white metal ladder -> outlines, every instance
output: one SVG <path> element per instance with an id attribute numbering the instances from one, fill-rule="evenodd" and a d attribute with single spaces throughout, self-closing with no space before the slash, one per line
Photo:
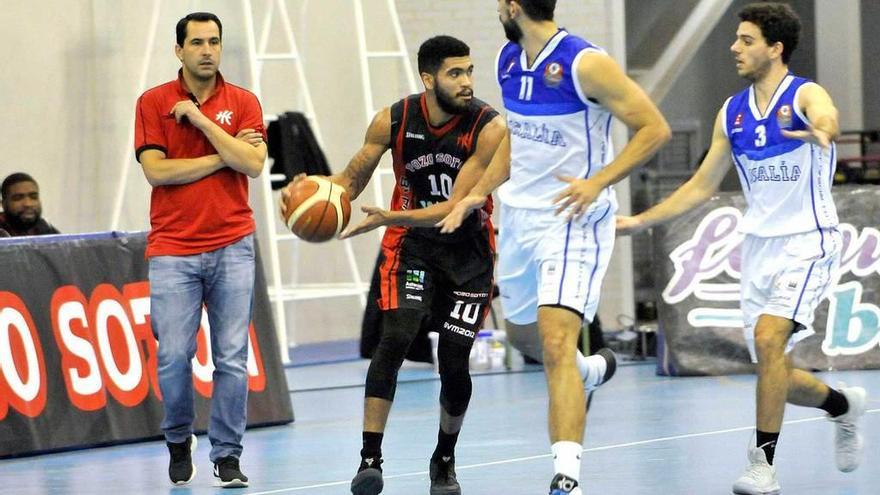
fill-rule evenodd
<path id="1" fill-rule="evenodd" d="M 414 73 L 401 28 L 394 0 L 384 0 L 397 46 L 395 50 L 387 51 L 372 51 L 368 49 L 367 44 L 363 0 L 354 0 L 354 8 L 361 72 L 362 87 L 364 91 L 365 117 L 368 126 L 378 110 L 375 105 L 370 73 L 370 62 L 375 59 L 401 59 L 404 68 L 409 95 L 416 92 L 416 85 Z M 393 169 L 389 166 L 380 164 L 377 170 L 377 174 L 372 181 L 375 198 L 377 204 L 387 205 L 388 199 L 384 195 L 381 177 L 385 175 L 393 175 Z M 381 239 L 385 228 L 377 229 Z"/>
<path id="2" fill-rule="evenodd" d="M 274 307 L 274 315 L 283 363 L 289 363 L 288 346 L 295 346 L 295 339 L 288 339 L 285 302 L 292 301 L 344 296 L 359 296 L 361 307 L 365 307 L 367 286 L 362 281 L 350 240 L 343 241 L 352 281 L 348 283 L 334 283 L 300 284 L 296 282 L 296 261 L 291 266 L 292 282 L 285 284 L 279 254 L 280 242 L 294 241 L 294 260 L 297 254 L 296 243 L 299 239 L 291 233 L 281 234 L 277 233 L 276 202 L 271 186 L 271 180 L 285 179 L 283 175 L 264 172 L 261 176 L 261 193 L 264 203 L 266 232 L 269 239 L 268 293 Z M 286 62 L 294 64 L 306 116 L 310 122 L 317 140 L 322 144 L 322 136 L 303 68 L 302 61 L 294 36 L 285 0 L 266 0 L 269 5 L 265 10 L 258 43 L 257 40 L 251 0 L 242 0 L 250 66 L 251 88 L 259 99 L 261 95 L 263 65 L 267 62 Z M 266 51 L 276 9 L 281 19 L 288 51 L 272 53 Z M 276 120 L 278 116 L 266 115 L 266 122 Z"/>

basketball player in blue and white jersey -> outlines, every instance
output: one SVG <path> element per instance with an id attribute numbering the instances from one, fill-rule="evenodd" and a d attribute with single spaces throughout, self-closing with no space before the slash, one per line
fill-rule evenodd
<path id="1" fill-rule="evenodd" d="M 609 379 L 614 370 L 614 354 L 606 350 L 585 359 L 576 349 L 583 322 L 595 317 L 602 282 L 614 244 L 614 216 L 617 204 L 612 186 L 649 158 L 671 137 L 667 123 L 642 89 L 600 48 L 559 28 L 553 20 L 556 0 L 499 0 L 497 8 L 508 42 L 499 52 L 496 71 L 507 113 L 508 133 L 481 179 L 441 223 L 443 232 L 452 232 L 470 211 L 480 208 L 498 185 L 501 213 L 498 276 L 508 335 L 539 331 L 549 392 L 549 428 L 555 471 L 550 490 L 553 495 L 582 494 L 578 485 L 585 420 L 585 388 L 592 389 Z M 615 158 L 610 137 L 612 116 L 624 122 L 634 134 L 632 139 Z"/>
<path id="2" fill-rule="evenodd" d="M 757 446 L 749 451 L 750 466 L 732 487 L 735 494 L 775 494 L 780 492 L 773 461 L 786 403 L 823 409 L 836 424 L 836 459 L 839 470 L 846 472 L 857 469 L 863 444 L 856 423 L 865 410 L 866 391 L 859 387 L 832 389 L 805 371 L 795 369 L 786 354 L 795 343 L 812 334 L 813 311 L 836 282 L 842 244 L 836 210 L 830 192 L 835 164 L 834 140 L 838 134 L 838 113 L 828 93 L 820 85 L 789 73 L 788 62 L 799 40 L 800 22 L 795 12 L 785 3 L 750 4 L 739 13 L 740 22 L 732 48 L 738 74 L 753 84 L 727 100 L 718 113 L 710 149 L 695 175 L 666 200 L 636 217 L 620 217 L 617 222 L 619 233 L 634 233 L 678 216 L 709 200 L 733 163 L 736 167 L 748 205 L 740 229 L 745 235 L 742 246 L 741 297 L 745 334 L 753 362 L 757 362 Z"/>

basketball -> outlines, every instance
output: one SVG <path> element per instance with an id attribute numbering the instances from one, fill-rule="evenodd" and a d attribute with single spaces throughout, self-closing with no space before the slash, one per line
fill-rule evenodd
<path id="1" fill-rule="evenodd" d="M 351 213 L 351 205 L 348 193 L 340 186 L 322 177 L 316 176 L 309 176 L 289 186 L 289 195 L 284 213 L 286 225 L 298 237 L 309 242 L 323 242 L 331 239 L 341 232 L 348 224 Z"/>

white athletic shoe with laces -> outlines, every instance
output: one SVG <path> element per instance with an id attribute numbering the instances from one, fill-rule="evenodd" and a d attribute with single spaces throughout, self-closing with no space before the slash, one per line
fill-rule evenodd
<path id="1" fill-rule="evenodd" d="M 830 421 L 836 423 L 835 434 L 835 444 L 836 464 L 838 469 L 843 472 L 850 472 L 858 468 L 862 458 L 863 440 L 858 431 L 858 421 L 865 412 L 866 404 L 866 392 L 864 388 L 858 387 L 845 387 L 841 385 L 840 391 L 846 398 L 849 406 L 847 412 L 837 417 L 829 417 Z"/>
<path id="2" fill-rule="evenodd" d="M 733 493 L 743 495 L 776 495 L 780 493 L 780 486 L 776 478 L 776 471 L 774 466 L 770 465 L 767 461 L 765 453 L 762 448 L 750 448 L 748 455 L 750 463 L 745 472 L 736 481 L 733 485 Z"/>

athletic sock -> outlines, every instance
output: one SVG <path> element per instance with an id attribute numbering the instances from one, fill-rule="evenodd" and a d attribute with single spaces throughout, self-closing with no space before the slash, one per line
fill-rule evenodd
<path id="1" fill-rule="evenodd" d="M 384 435 L 383 433 L 375 432 L 371 432 L 363 431 L 363 446 L 360 453 L 362 459 L 359 471 L 371 467 L 382 470 L 379 464 L 379 460 L 381 457 L 381 446 Z"/>
<path id="2" fill-rule="evenodd" d="M 764 450 L 767 461 L 770 465 L 773 465 L 776 445 L 780 434 L 778 431 L 774 433 L 757 430 L 757 438 L 756 443 L 758 447 Z"/>
<path id="3" fill-rule="evenodd" d="M 554 459 L 554 467 L 555 473 L 564 475 L 576 481 L 579 480 L 580 467 L 581 463 L 582 446 L 577 443 L 569 441 L 562 441 L 554 443 L 551 447 Z"/>
<path id="4" fill-rule="evenodd" d="M 432 456 L 432 460 L 439 460 L 442 458 L 449 458 L 454 457 L 454 451 L 460 431 L 452 434 L 445 433 L 440 427 L 438 430 L 438 439 L 436 448 Z M 448 461 L 448 459 L 444 459 L 444 461 Z"/>
<path id="5" fill-rule="evenodd" d="M 589 367 L 588 363 L 587 358 L 579 349 L 576 353 L 576 362 L 578 370 L 582 380 L 584 380 L 587 378 L 589 371 Z"/>
<path id="6" fill-rule="evenodd" d="M 846 413 L 848 411 L 849 407 L 848 401 L 844 395 L 835 389 L 829 387 L 829 393 L 826 399 L 819 407 L 821 409 L 827 412 L 832 417 L 836 417 Z"/>

